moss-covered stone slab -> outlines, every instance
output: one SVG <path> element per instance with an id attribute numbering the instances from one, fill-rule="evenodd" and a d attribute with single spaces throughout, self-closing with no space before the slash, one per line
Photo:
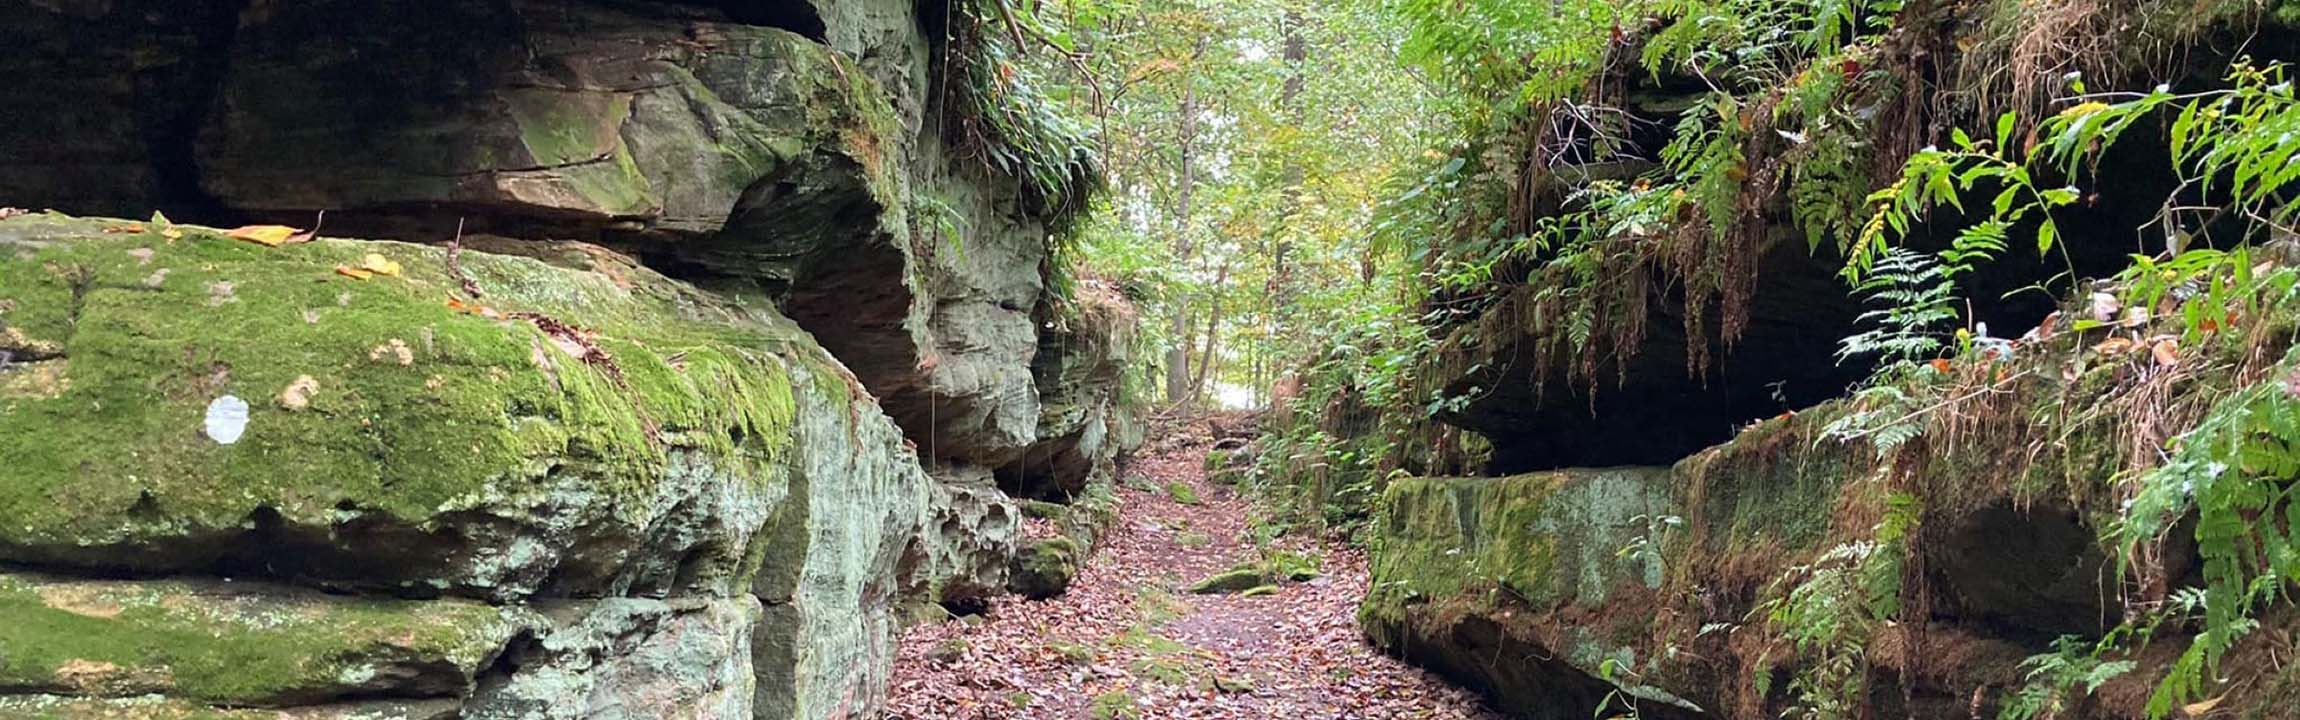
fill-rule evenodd
<path id="1" fill-rule="evenodd" d="M 1671 514 L 1669 468 L 1624 468 L 1549 472 L 1497 478 L 1413 478 L 1394 481 L 1385 492 L 1381 524 L 1369 560 L 1377 583 L 1366 604 L 1368 614 L 1388 612 L 1415 598 L 1441 598 L 1494 589 L 1537 607 L 1568 604 L 1601 605 L 1616 587 L 1626 584 L 1656 585 L 1661 581 L 1658 560 L 1620 552 L 1651 532 L 1648 519 Z"/>
<path id="2" fill-rule="evenodd" d="M 515 635 L 537 629 L 542 619 L 529 611 L 450 599 L 422 601 L 345 598 L 281 586 L 213 581 L 100 581 L 6 573 L 0 578 L 0 692 L 115 698 L 157 695 L 212 705 L 245 706 L 310 705 L 349 698 L 446 696 L 460 693 Z"/>
<path id="3" fill-rule="evenodd" d="M 1194 594 L 1227 594 L 1238 593 L 1265 585 L 1265 574 L 1262 568 L 1250 566 L 1226 571 L 1210 576 L 1189 586 L 1188 591 Z"/>
<path id="4" fill-rule="evenodd" d="M 343 586 L 497 597 L 734 590 L 749 576 L 750 539 L 784 498 L 794 411 L 790 377 L 826 361 L 795 327 L 766 311 L 700 292 L 636 267 L 594 272 L 566 270 L 531 259 L 465 252 L 461 264 L 486 297 L 456 307 L 460 286 L 437 247 L 328 239 L 272 248 L 202 229 L 33 214 L 0 223 L 0 324 L 58 351 L 0 372 L 0 561 L 115 571 L 217 571 Z M 210 406 L 228 395 L 248 404 L 243 434 L 228 445 L 204 429 Z M 399 274 L 356 279 L 336 271 L 377 262 L 397 264 Z"/>
<path id="5" fill-rule="evenodd" d="M 1629 634 L 1652 616 L 1623 598 L 1643 595 L 1664 580 L 1659 553 L 1625 552 L 1643 542 L 1661 542 L 1650 534 L 1673 512 L 1670 468 L 1614 468 L 1537 473 L 1497 478 L 1402 478 L 1386 489 L 1368 550 L 1372 581 L 1358 618 L 1373 643 L 1485 692 L 1526 717 L 1562 720 L 1584 716 L 1618 688 L 1599 671 L 1606 660 L 1634 661 L 1633 637 L 1572 628 L 1551 620 L 1558 612 Z M 1651 718 L 1687 717 L 1685 709 L 1671 698 L 1642 709 Z"/>

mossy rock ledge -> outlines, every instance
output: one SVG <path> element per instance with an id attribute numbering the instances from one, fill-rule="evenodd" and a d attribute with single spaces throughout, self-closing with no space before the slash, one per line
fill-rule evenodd
<path id="1" fill-rule="evenodd" d="M 1923 621 L 1873 622 L 1851 640 L 1867 649 L 1866 697 L 1884 716 L 1921 718 L 1996 717 L 2027 681 L 2025 659 L 2052 652 L 2055 637 L 2096 638 L 2120 624 L 2123 610 L 2100 584 L 2116 572 L 2099 530 L 2119 516 L 2115 501 L 2099 484 L 2122 467 L 2123 430 L 2100 414 L 2063 410 L 2114 386 L 2145 356 L 2103 356 L 2092 348 L 2099 338 L 2061 328 L 2009 360 L 1957 364 L 1927 381 L 1938 387 L 1991 386 L 1998 394 L 1965 413 L 1988 421 L 1988 431 L 1932 440 L 1925 453 L 1883 460 L 1867 442 L 1833 439 L 1823 429 L 1861 408 L 1858 400 L 1838 400 L 1751 424 L 1730 440 L 1666 467 L 1571 469 L 1498 477 L 1397 479 L 1386 488 L 1369 535 L 1370 589 L 1358 619 L 1376 645 L 1486 693 L 1505 711 L 1541 720 L 1585 717 L 1603 703 L 1633 702 L 1645 718 L 1778 717 L 1798 700 L 1787 681 L 1818 661 L 1769 633 L 1769 604 L 1858 547 L 1897 559 L 1895 601 L 1924 609 Z M 2295 312 L 2291 299 L 2263 310 L 2260 333 L 2193 346 L 2182 359 L 2200 369 L 2170 400 L 2199 407 L 2256 386 L 2283 391 L 2300 358 L 2291 352 Z M 2194 630 L 2168 627 L 2131 659 L 2135 665 L 2072 706 L 2073 717 L 2137 720 Z M 2294 671 L 2232 661 L 2219 717 L 2285 717 Z M 2197 555 L 2179 531 L 2166 543 L 2167 573 L 2183 577 Z M 1905 547 L 1879 537 L 1894 515 L 1915 518 Z M 2231 369 L 2264 347 L 2276 361 L 2255 377 Z M 2287 633 L 2292 613 L 2273 607 L 2261 623 Z M 2253 639 L 2232 653 L 2266 653 L 2274 641 Z"/>
<path id="2" fill-rule="evenodd" d="M 569 269 L 531 258 L 463 251 L 459 265 L 485 294 L 465 302 L 441 248 L 332 238 L 268 248 L 207 228 L 37 214 L 0 220 L 0 327 L 9 351 L 0 381 L 0 564 L 52 573 L 0 575 L 0 714 L 58 717 L 235 717 L 235 707 L 330 708 L 442 707 L 467 717 L 613 717 L 618 697 L 658 717 L 822 717 L 869 704 L 880 688 L 892 624 L 884 594 L 906 553 L 933 553 L 937 537 L 923 532 L 933 484 L 865 391 L 803 331 L 750 299 L 701 292 L 603 252 L 570 244 L 537 247 L 539 255 L 589 257 L 591 269 Z M 229 395 L 245 401 L 244 428 L 211 428 L 211 404 Z M 338 270 L 389 264 L 398 271 L 359 279 Z M 83 581 L 61 577 L 184 578 Z"/>

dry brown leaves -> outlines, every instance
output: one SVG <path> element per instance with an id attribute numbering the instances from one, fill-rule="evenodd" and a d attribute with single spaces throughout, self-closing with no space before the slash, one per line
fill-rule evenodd
<path id="1" fill-rule="evenodd" d="M 1493 718 L 1474 697 L 1366 646 L 1354 620 L 1368 580 L 1363 556 L 1340 545 L 1296 546 L 1322 553 L 1324 574 L 1311 582 L 1286 585 L 1277 594 L 1251 598 L 1184 595 L 1179 588 L 1255 554 L 1246 536 L 1249 504 L 1226 488 L 1206 482 L 1200 464 L 1213 433 L 1201 432 L 1188 444 L 1164 447 L 1125 470 L 1157 488 L 1178 481 L 1192 486 L 1204 503 L 1184 506 L 1157 492 L 1120 489 L 1120 522 L 1104 539 L 1067 595 L 1047 600 L 999 599 L 982 618 L 912 627 L 899 639 L 886 718 L 906 720 L 1089 718 L 1097 696 L 1125 695 L 1141 720 L 1186 719 L 1388 720 Z"/>

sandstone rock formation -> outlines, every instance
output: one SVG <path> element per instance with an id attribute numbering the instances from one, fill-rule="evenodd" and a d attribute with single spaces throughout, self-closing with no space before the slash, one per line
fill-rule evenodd
<path id="1" fill-rule="evenodd" d="M 944 51 L 944 4 L 885 0 L 725 3 L 127 0 L 0 5 L 0 32 L 19 47 L 0 67 L 27 80 L 0 89 L 0 205 L 137 217 L 162 209 L 185 226 L 34 215 L 0 221 L 0 527 L 9 598 L 49 621 L 0 631 L 0 707 L 72 717 L 256 707 L 303 715 L 392 710 L 413 717 L 866 717 L 883 691 L 892 632 L 910 608 L 1004 592 L 1022 517 L 993 474 L 1017 463 L 1066 488 L 1107 472 L 1122 444 L 1104 439 L 1129 410 L 1114 399 L 1132 317 L 1041 334 L 1041 319 L 1071 306 L 1047 290 L 1051 211 L 1008 176 L 946 146 L 935 59 Z M 267 222 L 431 243 L 466 237 L 458 276 L 437 246 L 327 239 L 269 249 L 195 226 Z M 204 618 L 256 632 L 207 657 L 169 642 L 58 648 L 58 633 L 146 636 Z M 315 623 L 342 612 L 384 624 L 294 646 L 263 641 L 274 617 Z M 242 436 L 225 445 L 201 428 L 209 405 L 228 395 L 247 403 Z M 206 682 L 215 663 L 299 668 L 258 683 Z M 399 273 L 352 278 L 372 254 L 398 265 Z M 168 600 L 180 594 L 218 603 L 213 612 Z"/>

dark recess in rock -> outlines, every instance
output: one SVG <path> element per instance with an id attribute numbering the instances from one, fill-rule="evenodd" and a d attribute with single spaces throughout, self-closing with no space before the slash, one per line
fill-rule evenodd
<path id="1" fill-rule="evenodd" d="M 810 0 L 721 0 L 717 3 L 725 10 L 729 19 L 742 23 L 781 28 L 819 42 L 826 40 L 826 26 L 819 10 Z"/>
<path id="2" fill-rule="evenodd" d="M 1874 357 L 1839 358 L 1840 340 L 1874 326 L 1857 318 L 1873 308 L 1847 289 L 1834 251 L 1809 252 L 1800 238 L 1776 240 L 1760 262 L 1748 328 L 1731 344 L 1707 337 L 1715 360 L 1704 374 L 1694 375 L 1687 370 L 1682 299 L 1674 288 L 1652 299 L 1645 341 L 1626 369 L 1617 368 L 1611 355 L 1599 359 L 1595 384 L 1536 379 L 1527 344 L 1513 338 L 1480 369 L 1449 384 L 1447 393 L 1472 398 L 1460 411 L 1440 415 L 1445 422 L 1486 434 L 1496 447 L 1488 473 L 1502 475 L 1557 468 L 1668 464 L 1729 438 L 1747 424 L 1838 397 L 1869 373 Z M 1972 316 L 1994 337 L 2017 338 L 2055 309 L 2055 295 L 2035 290 L 2041 277 L 2105 277 L 2123 268 L 2134 248 L 2122 240 L 2151 219 L 2174 186 L 2169 175 L 2147 171 L 2169 163 L 2163 144 L 2129 141 L 2096 172 L 2118 182 L 2086 184 L 2099 192 L 2054 213 L 2063 241 L 2041 257 L 2034 245 L 2012 247 L 1962 280 L 1958 294 L 1969 299 Z M 1910 246 L 1921 251 L 1945 247 L 1970 221 L 1944 207 L 1911 234 Z M 2128 132 L 2133 139 L 2164 136 L 2160 129 L 2143 125 Z M 2013 238 L 2034 238 L 2033 228 L 2014 228 Z M 2040 186 L 2066 185 L 2065 178 L 2042 177 Z"/>
<path id="3" fill-rule="evenodd" d="M 1394 652 L 1415 663 L 1428 667 L 1499 700 L 1498 706 L 1511 716 L 1525 720 L 1587 720 L 1611 697 L 1617 704 L 1628 698 L 1614 695 L 1616 686 L 1572 666 L 1554 650 L 1521 637 L 1485 616 L 1470 614 L 1448 624 L 1433 617 L 1447 613 L 1431 612 L 1404 632 Z M 1648 720 L 1701 720 L 1708 716 L 1673 704 L 1636 700 L 1636 716 Z"/>
<path id="4" fill-rule="evenodd" d="M 1946 588 L 1955 598 L 1952 614 L 1993 626 L 2009 636 L 2030 636 L 2040 648 L 2060 634 L 2094 636 L 2121 621 L 2112 564 L 2097 545 L 2098 532 L 2062 502 L 2043 502 L 2023 510 L 2003 501 L 1957 518 L 1956 524 L 1945 532 L 1945 544 L 1930 551 L 1930 560 Z"/>

